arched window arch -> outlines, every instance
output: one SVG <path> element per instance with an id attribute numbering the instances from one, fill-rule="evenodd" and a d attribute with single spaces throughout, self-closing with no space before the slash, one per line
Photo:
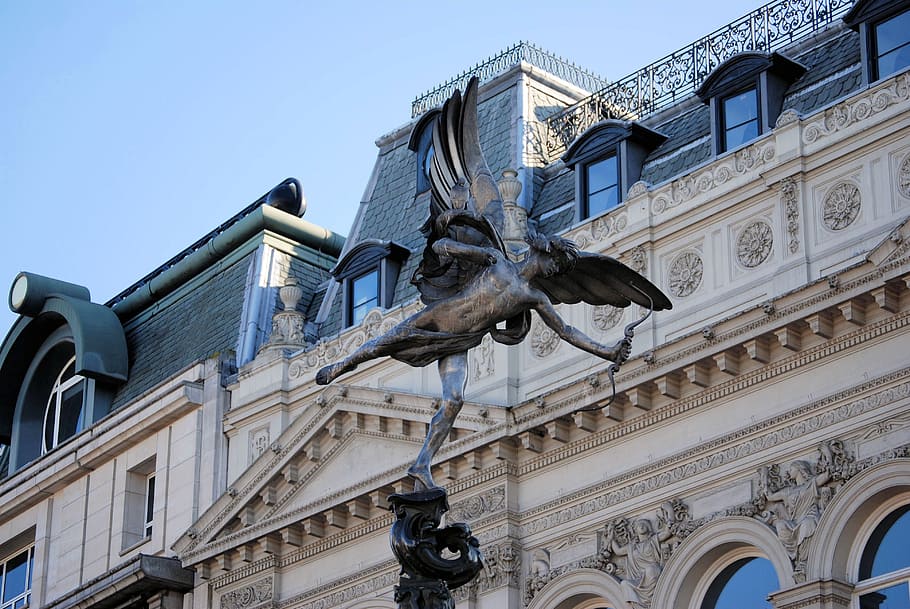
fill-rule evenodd
<path id="1" fill-rule="evenodd" d="M 780 588 L 774 566 L 767 558 L 760 556 L 745 556 L 734 560 L 722 568 L 710 584 L 701 604 L 701 609 L 736 609 L 747 606 L 751 609 L 773 608 L 767 597 Z"/>
<path id="2" fill-rule="evenodd" d="M 413 128 L 408 143 L 408 148 L 416 154 L 416 195 L 427 192 L 430 188 L 429 174 L 435 152 L 433 142 L 433 129 L 436 119 L 441 113 L 441 109 L 434 109 L 424 114 L 417 122 Z"/>
<path id="3" fill-rule="evenodd" d="M 863 550 L 859 566 L 858 581 L 855 588 L 859 601 L 859 609 L 905 609 L 910 607 L 910 553 L 907 549 L 910 544 L 910 504 L 906 504 L 887 514 L 876 526 Z"/>

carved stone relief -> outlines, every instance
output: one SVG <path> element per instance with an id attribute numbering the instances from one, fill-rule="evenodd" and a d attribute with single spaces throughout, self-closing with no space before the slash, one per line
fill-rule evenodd
<path id="1" fill-rule="evenodd" d="M 788 463 L 782 475 L 779 464 L 759 469 L 758 493 L 753 502 L 761 511 L 754 516 L 774 529 L 793 563 L 795 575 L 804 578 L 806 558 L 806 540 L 814 534 L 820 517 L 838 487 L 855 472 L 854 458 L 847 453 L 841 441 L 824 442 L 819 448 L 815 465 L 801 459 Z"/>
<path id="2" fill-rule="evenodd" d="M 601 555 L 605 561 L 604 569 L 618 578 L 625 599 L 632 607 L 644 609 L 651 607 L 651 599 L 664 565 L 672 552 L 682 539 L 691 532 L 685 525 L 690 521 L 687 505 L 678 500 L 672 500 L 661 506 L 656 514 L 656 526 L 649 518 L 639 518 L 631 521 L 625 518 L 614 520 L 607 524 L 603 532 Z"/>
<path id="3" fill-rule="evenodd" d="M 453 522 L 473 522 L 483 516 L 501 511 L 505 506 L 505 486 L 498 486 L 455 503 L 450 508 L 447 519 Z"/>
<path id="4" fill-rule="evenodd" d="M 683 297 L 691 295 L 701 284 L 703 276 L 703 261 L 695 251 L 687 251 L 676 257 L 670 265 L 668 273 L 668 288 L 671 294 L 677 297 Z"/>
<path id="5" fill-rule="evenodd" d="M 900 164 L 898 174 L 898 191 L 905 197 L 910 198 L 910 154 L 908 154 Z"/>
<path id="6" fill-rule="evenodd" d="M 765 261 L 769 256 L 772 250 L 773 240 L 773 233 L 769 224 L 763 221 L 757 221 L 746 226 L 740 233 L 736 242 L 736 255 L 740 264 L 747 268 L 755 268 Z"/>
<path id="7" fill-rule="evenodd" d="M 780 184 L 781 200 L 784 205 L 784 210 L 787 224 L 788 242 L 788 248 L 791 253 L 796 253 L 799 248 L 799 213 L 797 183 L 791 178 L 786 178 Z"/>
<path id="8" fill-rule="evenodd" d="M 250 465 L 254 461 L 268 449 L 270 442 L 270 434 L 269 427 L 265 426 L 249 431 L 249 461 Z"/>
<path id="9" fill-rule="evenodd" d="M 221 609 L 247 609 L 271 600 L 273 595 L 273 578 L 270 576 L 259 580 L 241 588 L 228 592 L 221 596 L 220 601 L 220 605 Z"/>
<path id="10" fill-rule="evenodd" d="M 593 308 L 592 317 L 593 325 L 601 331 L 606 331 L 617 326 L 623 318 L 624 312 L 622 308 L 615 307 L 611 305 L 601 305 Z"/>
<path id="11" fill-rule="evenodd" d="M 453 595 L 458 601 L 468 597 L 476 597 L 477 594 L 508 585 L 518 588 L 521 562 L 521 556 L 519 551 L 512 541 L 507 541 L 501 543 L 482 546 L 482 550 L 484 558 L 484 569 L 468 584 L 458 589 Z"/>
<path id="12" fill-rule="evenodd" d="M 491 376 L 495 373 L 494 346 L 492 338 L 488 333 L 476 348 L 471 351 L 471 362 L 472 380 L 477 380 Z"/>
<path id="13" fill-rule="evenodd" d="M 640 274 L 645 275 L 647 272 L 647 256 L 643 246 L 638 246 L 630 250 L 626 255 L 626 264 L 631 268 Z"/>
<path id="14" fill-rule="evenodd" d="M 851 182 L 841 182 L 829 190 L 825 197 L 823 204 L 823 223 L 829 230 L 842 230 L 854 222 L 859 213 L 861 206 L 861 195 L 858 187 Z"/>
<path id="15" fill-rule="evenodd" d="M 531 339 L 530 341 L 532 353 L 538 358 L 545 358 L 554 352 L 561 342 L 559 336 L 554 331 L 537 318 L 534 323 L 531 333 Z"/>

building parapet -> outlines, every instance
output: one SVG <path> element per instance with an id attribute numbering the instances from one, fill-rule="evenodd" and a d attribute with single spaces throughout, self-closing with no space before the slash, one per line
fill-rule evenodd
<path id="1" fill-rule="evenodd" d="M 546 151 L 549 158 L 554 158 L 589 127 L 602 120 L 610 118 L 626 119 L 633 115 L 638 120 L 678 102 L 693 93 L 701 83 L 721 62 L 746 50 L 770 52 L 789 45 L 800 38 L 820 31 L 848 12 L 853 0 L 814 0 L 796 4 L 788 0 L 774 0 L 743 17 L 617 81 L 609 84 L 587 97 L 546 119 Z"/>

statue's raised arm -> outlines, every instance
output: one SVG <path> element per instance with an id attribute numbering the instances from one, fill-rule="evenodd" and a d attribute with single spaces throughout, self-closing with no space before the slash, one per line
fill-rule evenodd
<path id="1" fill-rule="evenodd" d="M 467 378 L 467 353 L 489 334 L 500 343 L 517 344 L 528 334 L 532 309 L 565 340 L 586 351 L 620 366 L 630 355 L 631 335 L 612 345 L 603 345 L 566 323 L 557 313 L 553 304 L 586 302 L 590 304 L 623 307 L 635 303 L 657 311 L 673 307 L 668 298 L 647 279 L 611 257 L 581 252 L 568 239 L 531 233 L 528 238 L 529 250 L 519 262 L 511 260 L 501 238 L 503 214 L 501 196 L 480 150 L 477 119 L 477 80 L 470 80 L 463 100 L 458 91 L 446 102 L 433 130 L 434 157 L 429 174 L 432 192 L 429 216 L 421 228 L 427 239 L 420 265 L 412 278 L 426 307 L 398 324 L 387 333 L 368 342 L 341 361 L 319 370 L 315 381 L 324 385 L 369 360 L 387 355 L 415 367 L 437 362 L 442 386 L 442 405 L 433 417 L 424 446 L 408 472 L 422 487 L 435 488 L 430 471 L 431 460 L 447 437 L 462 406 Z"/>

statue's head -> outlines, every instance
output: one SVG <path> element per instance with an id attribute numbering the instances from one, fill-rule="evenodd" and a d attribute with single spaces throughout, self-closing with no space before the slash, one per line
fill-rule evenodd
<path id="1" fill-rule="evenodd" d="M 806 460 L 795 460 L 789 465 L 788 472 L 792 478 L 798 482 L 802 482 L 812 477 L 812 467 Z"/>
<path id="2" fill-rule="evenodd" d="M 542 273 L 546 276 L 550 276 L 568 272 L 574 268 L 578 258 L 578 251 L 574 242 L 557 236 L 550 236 L 539 233 L 527 236 L 526 241 L 529 245 L 532 253 L 536 253 L 541 259 L 551 261 L 551 264 L 541 264 Z"/>
<path id="3" fill-rule="evenodd" d="M 633 526 L 633 530 L 637 536 L 642 537 L 646 537 L 650 536 L 653 532 L 652 524 L 649 520 L 645 519 L 639 519 L 634 522 Z"/>

